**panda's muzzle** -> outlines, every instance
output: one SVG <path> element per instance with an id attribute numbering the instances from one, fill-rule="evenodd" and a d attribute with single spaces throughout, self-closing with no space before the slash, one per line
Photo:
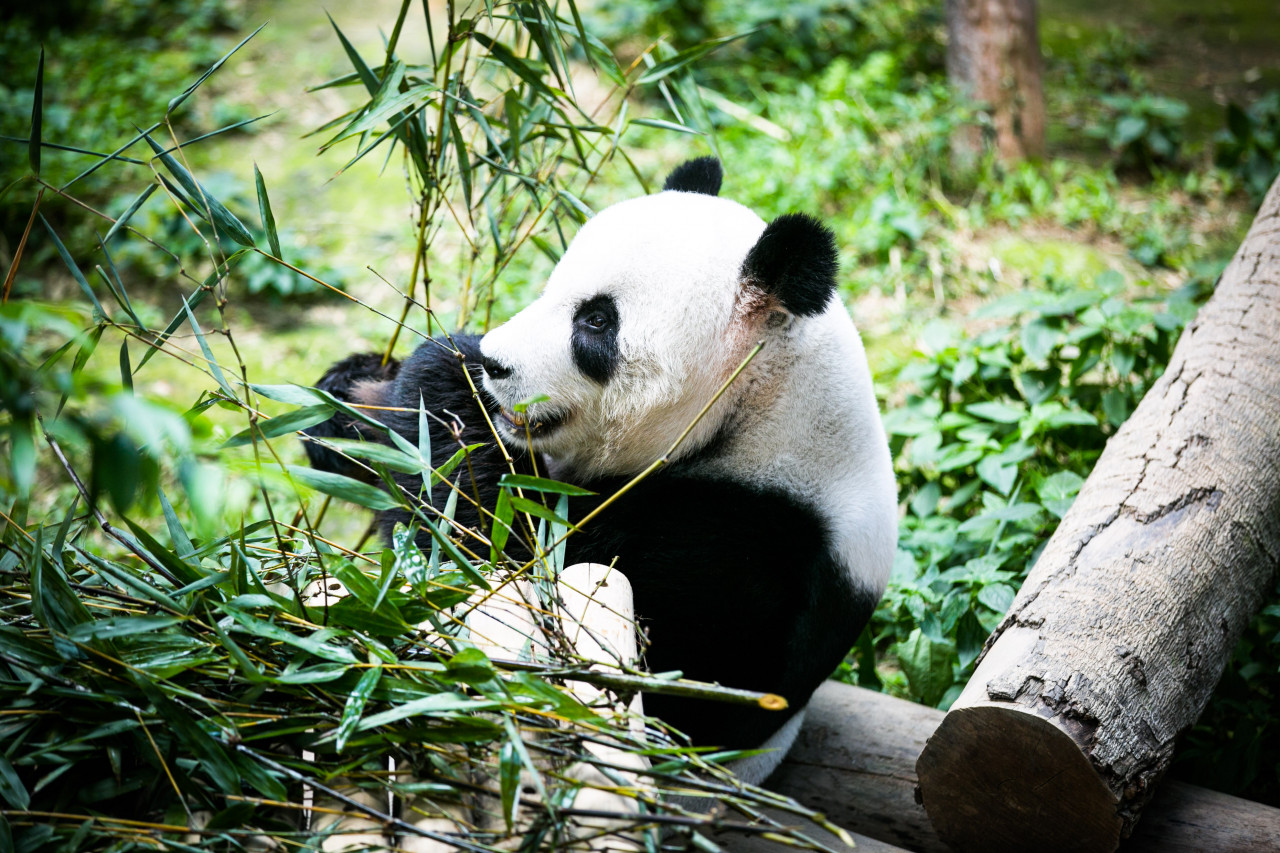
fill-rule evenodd
<path id="1" fill-rule="evenodd" d="M 510 411 L 505 408 L 501 408 L 499 414 L 503 423 L 516 435 L 522 436 L 527 434 L 532 437 L 540 437 L 546 435 L 562 426 L 568 419 L 568 412 L 560 411 L 529 413 L 519 413 Z"/>
<path id="2" fill-rule="evenodd" d="M 499 407 L 500 421 L 514 437 L 541 437 L 550 433 L 562 426 L 569 419 L 569 412 L 565 410 L 515 412 L 504 407 Z M 513 375 L 514 369 L 492 357 L 482 354 L 481 363 L 487 382 L 507 379 Z"/>

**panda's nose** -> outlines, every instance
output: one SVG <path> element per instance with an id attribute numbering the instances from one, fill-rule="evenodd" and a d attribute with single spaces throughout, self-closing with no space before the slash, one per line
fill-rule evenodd
<path id="1" fill-rule="evenodd" d="M 509 377 L 512 373 L 512 369 L 493 359 L 487 356 L 482 356 L 482 362 L 483 370 L 490 379 L 499 380 Z"/>

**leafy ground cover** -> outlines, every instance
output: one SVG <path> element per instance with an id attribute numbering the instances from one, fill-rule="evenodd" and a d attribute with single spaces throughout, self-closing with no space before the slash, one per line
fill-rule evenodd
<path id="1" fill-rule="evenodd" d="M 524 748 L 514 730 L 541 713 L 573 727 L 600 721 L 538 677 L 502 671 L 408 629 L 487 582 L 445 536 L 425 555 L 404 546 L 364 551 L 361 515 L 325 493 L 368 506 L 384 498 L 299 474 L 293 430 L 336 404 L 280 385 L 311 380 L 340 352 L 412 346 L 417 334 L 467 321 L 480 329 L 522 306 L 586 211 L 638 191 L 680 158 L 715 151 L 727 163 L 726 193 L 769 216 L 797 209 L 822 213 L 844 246 L 847 302 L 869 342 L 904 501 L 901 545 L 889 592 L 841 677 L 946 708 L 970 673 L 974 657 L 1107 440 L 1162 370 L 1178 334 L 1207 296 L 1280 162 L 1273 59 L 1254 40 L 1276 24 L 1239 2 L 1195 38 L 1214 58 L 1204 84 L 1179 71 L 1177 38 L 1064 0 L 1044 3 L 1052 152 L 1045 163 L 952 170 L 946 150 L 950 130 L 982 115 L 945 88 L 939 6 L 832 1 L 796 4 L 602 3 L 584 11 L 583 28 L 605 39 L 586 51 L 567 6 L 554 27 L 516 18 L 483 33 L 556 32 L 567 48 L 526 36 L 474 78 L 439 73 L 442 28 L 432 40 L 418 10 L 397 27 L 398 2 L 337 27 L 294 4 L 275 3 L 270 25 L 176 107 L 171 102 L 260 21 L 254 8 L 193 2 L 165 18 L 144 2 L 85 4 L 108 25 L 62 33 L 35 19 L 5 30 L 2 121 L 6 193 L 0 200 L 6 265 L 1 394 L 10 459 L 4 473 L 6 606 L 0 648 L 9 669 L 0 795 L 13 808 L 128 810 L 162 802 L 153 824 L 185 823 L 182 801 L 205 804 L 220 831 L 276 819 L 262 803 L 296 795 L 305 766 L 281 744 L 321 749 L 320 778 L 340 778 L 391 753 L 426 772 L 444 772 L 440 757 L 403 750 L 406 738 L 499 745 L 477 761 L 505 797 Z M 1180 771 L 1234 793 L 1280 803 L 1280 597 L 1255 620 L 1210 708 L 1183 750 Z M 76 148 L 109 153 L 147 127 L 164 160 L 141 138 L 115 162 L 49 147 L 23 161 L 36 92 L 38 31 L 46 45 L 41 137 Z M 352 590 L 337 615 L 309 611 L 298 592 L 323 572 Z M 69 823 L 11 827 L 26 849 L 83 835 Z M 101 727 L 78 723 L 86 696 L 112 709 Z M 545 536 L 564 514 L 553 492 L 540 517 Z M 420 449 L 404 448 L 382 464 L 415 465 Z M 666 769 L 678 774 L 701 760 L 683 753 Z M 99 778 L 86 798 L 66 783 Z M 333 120 L 301 145 L 293 137 Z"/>

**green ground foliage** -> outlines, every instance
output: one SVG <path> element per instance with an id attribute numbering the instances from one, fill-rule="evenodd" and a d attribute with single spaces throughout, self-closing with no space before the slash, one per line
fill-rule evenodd
<path id="1" fill-rule="evenodd" d="M 8 452 L 0 477 L 0 803 L 0 847 L 126 850 L 161 832 L 175 847 L 233 849 L 257 829 L 304 841 L 294 812 L 266 801 L 298 801 L 303 785 L 345 779 L 448 805 L 482 779 L 500 817 L 512 818 L 521 771 L 530 771 L 544 793 L 530 820 L 471 840 L 488 850 L 506 830 L 553 845 L 577 783 L 559 772 L 595 730 L 667 754 L 656 777 L 677 785 L 714 759 L 678 747 L 653 728 L 640 741 L 564 692 L 562 675 L 485 659 L 452 620 L 461 600 L 508 577 L 502 534 L 531 536 L 543 552 L 530 577 L 553 570 L 572 501 L 556 483 L 514 485 L 483 541 L 443 535 L 447 506 L 417 513 L 432 548 L 365 546 L 358 511 L 410 498 L 305 469 L 294 432 L 343 406 L 302 386 L 342 353 L 369 346 L 402 352 L 427 331 L 489 327 L 522 307 L 590 209 L 645 189 L 679 159 L 714 151 L 726 162 L 726 193 L 768 216 L 799 209 L 823 214 L 844 249 L 845 296 L 871 350 L 899 478 L 903 533 L 887 596 L 838 676 L 945 709 L 1104 445 L 1162 371 L 1180 332 L 1207 297 L 1280 164 L 1280 112 L 1273 66 L 1250 70 L 1214 104 L 1170 77 L 1168 32 L 1112 29 L 1087 0 L 1044 3 L 1051 159 L 1010 167 L 986 159 L 962 174 L 949 166 L 948 135 L 962 123 L 984 121 L 981 105 L 962 103 L 946 88 L 939 2 L 643 3 L 469 5 L 424 21 L 420 3 L 381 3 L 383 35 L 350 36 L 341 21 L 300 24 L 286 0 L 261 10 L 224 1 L 80 0 L 6 18 L 0 32 L 0 253 L 6 277 L 0 315 L 0 424 Z M 1176 769 L 1198 782 L 1280 805 L 1280 594 L 1252 624 L 1203 720 L 1187 737 Z M 236 64 L 270 60 L 241 42 L 270 10 L 290 24 L 259 37 L 280 55 L 329 45 L 312 79 L 327 113 L 288 125 L 289 111 L 255 122 L 268 74 L 237 84 Z M 355 223 L 326 219 L 288 171 L 271 134 L 314 131 L 325 174 L 363 218 L 384 208 L 399 259 L 370 258 Z M 426 448 L 347 449 L 375 468 L 423 471 Z M 302 589 L 323 577 L 351 594 L 323 609 L 305 601 Z M 748 816 L 768 795 L 722 788 L 705 783 Z M 385 755 L 419 774 L 409 783 L 387 776 Z M 1241 0 L 1231 13 L 1280 37 Z M 204 833 L 186 834 L 191 811 L 213 816 Z"/>

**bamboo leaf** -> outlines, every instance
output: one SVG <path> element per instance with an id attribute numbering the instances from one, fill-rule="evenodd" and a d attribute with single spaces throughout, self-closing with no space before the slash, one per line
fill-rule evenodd
<path id="1" fill-rule="evenodd" d="M 261 221 L 267 236 L 269 245 L 275 258 L 283 259 L 275 218 L 273 214 L 263 176 L 255 163 L 254 167 L 255 183 Z"/>
<path id="2" fill-rule="evenodd" d="M 30 130 L 28 144 L 28 153 L 29 163 L 34 174 L 39 175 L 41 162 L 43 80 L 45 55 L 43 45 L 40 50 L 33 94 L 33 101 Z"/>
<path id="3" fill-rule="evenodd" d="M 89 175 L 107 163 L 119 161 L 141 164 L 141 162 L 130 158 L 121 156 L 122 152 L 130 148 L 142 139 L 144 133 L 150 133 L 161 127 L 159 123 L 151 125 L 146 131 L 139 131 L 137 135 L 111 153 L 103 155 L 92 152 L 83 152 L 93 154 L 101 159 L 80 173 L 63 185 L 62 190 L 66 191 L 73 185 Z"/>
<path id="4" fill-rule="evenodd" d="M 452 457 L 433 471 L 431 477 L 431 485 L 433 486 L 447 478 L 466 457 L 469 453 L 482 446 L 482 444 L 472 444 L 463 447 L 456 451 Z"/>
<path id="5" fill-rule="evenodd" d="M 528 475 L 512 474 L 503 474 L 499 481 L 499 485 L 504 488 L 522 489 L 574 496 L 588 496 L 596 493 L 577 486 L 548 479 Z"/>
<path id="6" fill-rule="evenodd" d="M 381 595 L 379 585 L 349 562 L 344 562 L 333 571 L 335 575 L 351 593 L 355 598 L 374 612 L 396 623 L 397 630 L 407 630 L 409 626 L 397 606 Z"/>
<path id="7" fill-rule="evenodd" d="M 182 188 L 196 210 L 207 216 L 219 234 L 226 236 L 243 246 L 252 248 L 256 245 L 251 234 L 242 222 L 192 176 L 177 160 L 154 141 L 147 133 L 142 136 L 161 162 Z"/>
<path id="8" fill-rule="evenodd" d="M 451 108 L 448 112 L 448 122 L 452 139 L 465 201 L 468 211 L 472 208 L 472 168 L 465 142 L 462 137 L 454 112 Z"/>
<path id="9" fill-rule="evenodd" d="M 209 285 L 226 273 L 226 267 L 222 266 L 205 280 L 205 286 L 199 288 L 189 297 L 184 300 L 183 309 L 178 311 L 170 322 L 151 345 L 139 363 L 139 371 L 155 353 L 161 351 L 164 343 L 184 322 L 188 313 L 188 307 L 193 308 L 198 306 L 212 289 Z"/>
<path id="10" fill-rule="evenodd" d="M 404 703 L 387 711 L 366 717 L 357 724 L 356 731 L 364 731 L 411 717 L 427 714 L 433 715 L 463 712 L 472 712 L 500 707 L 500 703 L 492 700 L 474 699 L 457 692 L 444 692 Z"/>
<path id="11" fill-rule="evenodd" d="M 121 343 L 119 358 L 119 362 L 122 384 L 127 391 L 133 393 L 133 379 L 128 350 L 128 340 L 126 337 Z"/>
<path id="12" fill-rule="evenodd" d="M 340 724 L 335 735 L 335 748 L 339 751 L 343 750 L 349 737 L 353 734 L 360 720 L 370 694 L 378 684 L 383 671 L 381 666 L 374 666 L 363 673 L 356 686 L 348 696 L 344 707 Z"/>
<path id="13" fill-rule="evenodd" d="M 251 384 L 249 387 L 256 393 L 275 401 L 297 406 L 312 406 L 326 402 L 323 392 L 292 384 L 276 385 Z"/>
<path id="14" fill-rule="evenodd" d="M 491 560 L 496 562 L 499 558 L 511 532 L 511 524 L 514 518 L 514 508 L 511 494 L 503 489 L 499 494 L 494 508 L 494 520 L 490 534 L 491 550 Z"/>
<path id="15" fill-rule="evenodd" d="M 195 552 L 195 548 L 177 516 L 171 504 L 162 488 L 157 488 L 157 492 L 171 540 L 178 555 L 184 560 L 191 557 Z"/>
<path id="16" fill-rule="evenodd" d="M 128 296 L 118 271 L 115 266 L 114 261 L 105 241 L 99 236 L 99 247 L 102 251 L 110 274 L 99 265 L 97 269 L 117 302 L 125 311 L 138 327 L 139 331 L 145 331 L 147 327 L 136 313 Z"/>
<path id="17" fill-rule="evenodd" d="M 359 78 L 366 88 L 370 95 L 374 95 L 378 90 L 380 85 L 380 79 L 375 75 L 337 25 L 332 16 L 326 13 L 330 23 L 338 37 L 340 42 Z"/>
<path id="18" fill-rule="evenodd" d="M 146 582 L 132 571 L 114 564 L 91 553 L 81 552 L 84 559 L 94 566 L 95 573 L 110 582 L 139 596 L 153 601 L 166 609 L 178 612 L 183 610 L 176 601 L 154 586 Z"/>
<path id="19" fill-rule="evenodd" d="M 650 118 L 633 118 L 627 124 L 640 125 L 669 130 L 687 134 L 700 135 L 701 131 L 686 125 L 660 119 Z"/>
<path id="20" fill-rule="evenodd" d="M 187 99 L 234 54 L 266 26 L 265 22 L 247 36 L 210 66 L 199 78 L 185 89 L 181 94 L 170 100 L 166 110 L 166 116 L 170 115 Z"/>
<path id="21" fill-rule="evenodd" d="M 567 542 L 564 538 L 569 525 L 556 521 L 552 521 L 549 526 L 550 539 L 558 543 L 552 551 L 551 556 L 552 566 L 557 574 L 565 567 L 565 559 L 567 551 Z M 556 516 L 561 519 L 568 519 L 568 502 L 569 496 L 563 494 L 557 499 Z"/>
<path id="22" fill-rule="evenodd" d="M 293 410 L 274 417 L 260 419 L 256 425 L 248 427 L 230 438 L 221 447 L 225 449 L 250 444 L 257 438 L 268 439 L 295 432 L 328 420 L 333 414 L 333 408 L 326 403 Z"/>
<path id="23" fill-rule="evenodd" d="M 53 633 L 53 649 L 65 660 L 72 660 L 81 656 L 79 650 L 71 643 L 64 639 L 76 625 L 92 621 L 92 617 L 77 595 L 71 589 L 61 568 L 56 562 L 46 559 L 37 532 L 35 557 L 31 562 L 31 591 L 32 613 L 37 621 Z"/>
<path id="24" fill-rule="evenodd" d="M 550 87 L 543 81 L 542 74 L 526 60 L 514 54 L 509 47 L 480 32 L 473 32 L 471 37 L 488 50 L 492 57 L 527 83 L 531 88 L 548 101 L 553 102 L 566 97 L 564 92 Z"/>
<path id="25" fill-rule="evenodd" d="M 267 769 L 246 756 L 242 752 L 238 752 L 233 755 L 234 762 L 244 781 L 255 788 L 266 798 L 279 802 L 286 801 L 289 797 L 289 790 L 284 781 L 269 773 Z M 167 842 L 172 846 L 176 846 L 171 842 Z"/>
<path id="26" fill-rule="evenodd" d="M 362 411 L 336 398 L 322 390 L 294 385 L 270 385 L 250 384 L 249 387 L 256 393 L 276 401 L 298 406 L 308 406 L 323 404 L 382 431 L 387 431 L 385 426 Z"/>
<path id="27" fill-rule="evenodd" d="M 19 495 L 25 498 L 29 496 L 35 481 L 37 457 L 31 422 L 29 418 L 9 424 L 7 430 L 10 441 L 10 464 L 15 487 Z"/>
<path id="28" fill-rule="evenodd" d="M 281 642 L 303 650 L 323 660 L 351 665 L 358 662 L 355 656 L 350 649 L 330 644 L 325 641 L 333 632 L 326 629 L 316 631 L 309 635 L 295 634 L 259 617 L 228 604 L 220 604 L 218 608 L 234 620 L 241 630 L 253 635 Z"/>
<path id="29" fill-rule="evenodd" d="M 507 734 L 507 744 L 511 745 L 520 759 L 522 765 L 529 774 L 538 796 L 544 800 L 547 796 L 547 791 L 540 772 L 532 760 L 511 714 L 503 714 L 503 720 L 504 728 Z"/>
<path id="30" fill-rule="evenodd" d="M 285 465 L 286 470 L 293 478 L 318 491 L 375 510 L 385 510 L 397 508 L 401 504 L 386 492 L 376 487 L 335 473 L 292 465 Z"/>
<path id="31" fill-rule="evenodd" d="M 56 250 L 78 284 L 93 305 L 95 322 L 106 319 L 107 315 L 83 274 L 52 227 L 45 218 L 43 213 L 38 213 L 39 218 L 53 241 Z"/>
<path id="32" fill-rule="evenodd" d="M 648 85 L 659 81 L 677 72 L 722 46 L 752 34 L 755 29 L 740 33 L 709 40 L 677 53 L 669 58 L 656 63 L 637 78 L 636 85 Z"/>
<path id="33" fill-rule="evenodd" d="M 508 834 L 512 831 L 518 801 L 517 796 L 519 789 L 520 774 L 522 767 L 517 753 L 513 744 L 508 741 L 502 745 L 499 755 L 499 770 L 502 813 Z"/>
<path id="34" fill-rule="evenodd" d="M 64 557 L 63 553 L 67 536 L 79 505 L 79 496 L 72 499 L 71 505 L 59 526 L 49 552 L 54 560 L 63 561 Z"/>
<path id="35" fill-rule="evenodd" d="M 231 400 L 239 399 L 227 382 L 208 344 L 188 301 L 184 299 L 183 304 L 187 318 L 193 331 L 197 338 L 200 347 L 215 379 L 221 388 Z"/>
<path id="36" fill-rule="evenodd" d="M 185 621 L 179 616 L 127 616 L 100 619 L 78 625 L 71 631 L 71 637 L 83 643 L 93 639 L 108 639 L 152 633 Z"/>
<path id="37" fill-rule="evenodd" d="M 423 474 L 430 470 L 428 464 L 415 453 L 409 454 L 399 449 L 382 444 L 357 440 L 332 438 L 324 438 L 324 444 L 349 456 L 362 458 L 384 465 L 393 470 L 413 474 Z"/>
<path id="38" fill-rule="evenodd" d="M 345 139 L 371 131 L 390 119 L 394 119 L 390 124 L 393 128 L 403 125 L 406 119 L 436 99 L 439 90 L 434 84 L 422 83 L 403 92 L 380 93 L 366 107 L 364 111 L 321 147 L 322 151 Z"/>
<path id="39" fill-rule="evenodd" d="M 576 529 L 572 524 L 552 510 L 540 503 L 529 499 L 516 496 L 512 496 L 510 500 L 513 507 L 516 511 L 524 512 L 540 518 L 555 522 L 568 528 Z"/>
<path id="40" fill-rule="evenodd" d="M 2 753 L 0 755 L 0 797 L 12 807 L 19 810 L 26 810 L 30 804 L 30 796 L 25 786 L 13 767 Z"/>
<path id="41" fill-rule="evenodd" d="M 183 584 L 189 584 L 204 577 L 204 573 L 185 562 L 175 554 L 162 545 L 144 528 L 125 517 L 125 522 L 144 548 L 159 561 Z"/>
<path id="42" fill-rule="evenodd" d="M 245 652 L 229 635 L 222 627 L 216 619 L 209 619 L 209 623 L 218 637 L 222 645 L 228 652 L 248 681 L 252 683 L 261 683 L 269 680 L 264 676 L 259 668 L 248 656 Z"/>
<path id="43" fill-rule="evenodd" d="M 100 324 L 87 334 L 84 338 L 73 361 L 72 374 L 78 376 L 94 352 L 106 325 Z M 56 412 L 60 414 L 70 392 L 65 392 L 61 397 Z"/>
<path id="44" fill-rule="evenodd" d="M 482 575 L 449 537 L 443 534 L 439 527 L 422 513 L 417 514 L 418 520 L 431 535 L 447 557 L 455 563 L 458 570 L 462 572 L 473 584 L 487 590 L 491 588 L 489 584 Z M 456 502 L 456 492 L 451 492 L 450 500 Z M 447 518 L 449 508 L 447 503 L 446 512 Z"/>
<path id="45" fill-rule="evenodd" d="M 285 672 L 279 676 L 268 679 L 275 684 L 300 685 L 326 683 L 340 679 L 351 669 L 348 665 L 336 663 L 325 663 L 311 667 Z"/>
<path id="46" fill-rule="evenodd" d="M 420 401 L 418 416 L 418 453 L 423 460 L 432 460 L 432 451 L 429 424 L 424 400 L 420 392 Z"/>
<path id="47" fill-rule="evenodd" d="M 133 673 L 134 682 L 151 703 L 165 724 L 200 762 L 200 769 L 207 773 L 220 790 L 228 794 L 240 794 L 240 774 L 222 746 L 197 723 L 188 709 L 179 706 L 170 699 L 145 674 Z"/>

